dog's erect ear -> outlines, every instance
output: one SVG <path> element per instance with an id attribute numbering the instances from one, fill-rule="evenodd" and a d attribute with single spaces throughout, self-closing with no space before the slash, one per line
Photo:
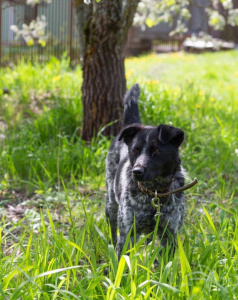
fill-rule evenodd
<path id="1" fill-rule="evenodd" d="M 120 134 L 118 138 L 118 140 L 121 140 L 123 138 L 125 143 L 127 144 L 131 143 L 130 142 L 138 132 L 142 130 L 143 126 L 140 124 L 134 124 L 130 125 L 123 129 Z"/>
<path id="2" fill-rule="evenodd" d="M 159 136 L 159 141 L 163 144 L 171 143 L 178 147 L 180 146 L 184 139 L 184 134 L 183 130 L 180 129 L 172 126 L 162 124 L 158 126 Z"/>

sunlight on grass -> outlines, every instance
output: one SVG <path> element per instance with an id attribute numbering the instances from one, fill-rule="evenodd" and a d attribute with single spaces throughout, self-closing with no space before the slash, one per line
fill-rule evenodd
<path id="1" fill-rule="evenodd" d="M 163 252 L 154 232 L 152 240 L 147 246 L 145 236 L 127 251 L 126 246 L 121 261 L 117 262 L 114 246 L 109 244 L 109 235 L 104 213 L 105 185 L 104 178 L 105 158 L 110 141 L 100 133 L 89 145 L 81 140 L 82 113 L 81 94 L 82 73 L 79 67 L 72 71 L 66 58 L 61 61 L 54 58 L 43 66 L 23 62 L 17 66 L 0 70 L 0 216 L 0 270 L 0 299 L 7 299 L 149 299 L 235 299 L 238 292 L 237 276 L 238 254 L 238 218 L 237 214 L 238 192 L 237 182 L 238 158 L 238 51 L 197 55 L 180 53 L 158 55 L 154 54 L 126 59 L 126 73 L 128 88 L 137 81 L 141 88 L 140 107 L 143 123 L 154 125 L 165 123 L 184 128 L 185 140 L 181 148 L 182 161 L 191 178 L 198 177 L 199 183 L 196 188 L 185 193 L 187 204 L 187 213 L 182 232 L 178 237 L 178 247 L 173 258 L 167 250 Z M 154 258 L 159 259 L 159 266 L 155 269 Z M 129 235 L 126 243 L 131 244 Z"/>

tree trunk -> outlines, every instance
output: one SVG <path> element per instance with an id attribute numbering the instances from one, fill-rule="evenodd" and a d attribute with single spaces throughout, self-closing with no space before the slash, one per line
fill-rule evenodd
<path id="1" fill-rule="evenodd" d="M 104 128 L 102 132 L 105 135 L 116 135 L 120 129 L 120 122 L 123 109 L 123 98 L 126 91 L 126 84 L 124 64 L 125 48 L 128 30 L 132 23 L 134 15 L 138 2 L 137 0 L 132 1 L 128 0 L 123 4 L 123 0 L 102 0 L 98 3 L 93 0 L 90 5 L 83 4 L 81 0 L 75 0 L 77 11 L 79 29 L 84 29 L 80 33 L 80 40 L 84 40 L 80 50 L 83 51 L 83 79 L 82 92 L 84 115 L 82 137 L 85 140 L 90 140 L 97 134 L 100 129 Z"/>
<path id="2" fill-rule="evenodd" d="M 119 132 L 120 126 L 120 121 L 123 109 L 123 98 L 126 91 L 126 84 L 124 66 L 124 47 L 120 46 L 116 47 L 112 44 L 108 44 L 107 47 L 100 46 L 91 50 L 95 53 L 86 53 L 83 64 L 83 82 L 82 91 L 83 97 L 84 117 L 82 138 L 89 141 L 102 127 L 107 126 L 103 131 L 103 134 L 108 135 L 115 135 Z M 114 123 L 109 125 L 112 121 Z"/>

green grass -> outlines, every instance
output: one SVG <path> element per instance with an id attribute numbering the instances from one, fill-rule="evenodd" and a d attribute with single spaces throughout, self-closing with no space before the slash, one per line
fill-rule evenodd
<path id="1" fill-rule="evenodd" d="M 0 214 L 3 218 L 0 222 L 0 299 L 190 299 L 238 299 L 237 273 L 238 269 L 238 227 L 237 214 L 238 192 L 237 184 L 238 176 L 238 120 L 238 52 L 233 52 L 196 55 L 179 53 L 163 55 L 150 55 L 125 60 L 128 88 L 137 81 L 141 87 L 141 99 L 140 106 L 143 123 L 150 124 L 168 123 L 183 128 L 186 134 L 181 150 L 183 165 L 189 172 L 190 177 L 200 179 L 197 187 L 185 192 L 187 203 L 187 212 L 184 227 L 178 239 L 178 248 L 173 259 L 166 250 L 159 259 L 159 268 L 154 268 L 153 261 L 161 249 L 154 236 L 152 243 L 145 245 L 141 240 L 117 262 L 114 249 L 109 243 L 109 235 L 104 213 L 105 184 L 104 179 L 105 156 L 111 141 L 99 134 L 89 146 L 80 139 L 82 120 L 82 110 L 80 86 L 82 82 L 81 69 L 70 70 L 68 61 L 64 59 L 60 62 L 54 58 L 43 66 L 23 62 L 12 69 L 0 69 L 0 185 L 1 195 Z M 8 93 L 3 95 L 3 89 L 8 89 Z"/>

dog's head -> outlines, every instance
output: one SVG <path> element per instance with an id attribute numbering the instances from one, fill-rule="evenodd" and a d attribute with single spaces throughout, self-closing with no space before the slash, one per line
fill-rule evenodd
<path id="1" fill-rule="evenodd" d="M 158 127 L 144 126 L 140 124 L 132 124 L 123 129 L 119 136 L 119 140 L 124 140 L 128 147 L 130 162 L 131 160 L 133 177 L 137 181 L 151 181 L 159 177 L 167 177 L 171 175 L 174 175 L 180 163 L 179 153 L 178 149 L 184 139 L 184 133 L 181 129 L 167 125 L 159 125 Z"/>

